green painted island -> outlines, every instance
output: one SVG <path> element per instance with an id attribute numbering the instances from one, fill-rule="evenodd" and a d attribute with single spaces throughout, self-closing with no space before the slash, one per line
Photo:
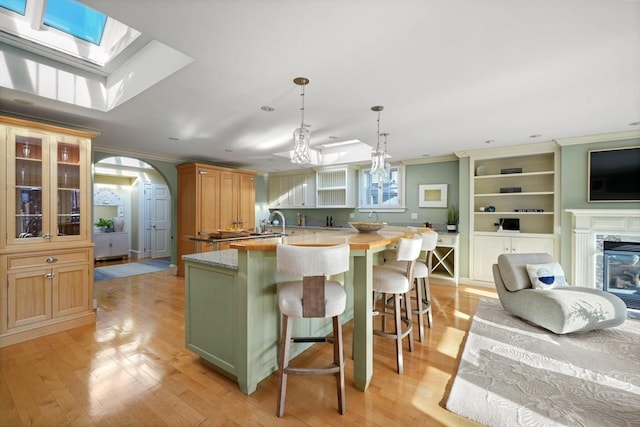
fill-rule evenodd
<path id="1" fill-rule="evenodd" d="M 242 391 L 248 395 L 255 391 L 258 383 L 277 369 L 277 350 L 280 333 L 280 316 L 277 304 L 277 283 L 298 278 L 276 272 L 276 243 L 319 246 L 349 243 L 351 250 L 350 271 L 334 278 L 343 283 L 347 292 L 347 307 L 341 321 L 354 320 L 354 382 L 358 389 L 365 390 L 371 381 L 373 364 L 372 303 L 372 268 L 378 261 L 380 253 L 403 237 L 414 233 L 416 228 L 386 227 L 376 233 L 358 233 L 350 230 L 324 231 L 265 239 L 239 241 L 232 244 L 232 249 L 183 256 L 185 263 L 185 333 L 186 347 L 201 357 L 203 363 L 237 380 Z M 306 319 L 294 323 L 294 335 L 328 335 L 331 331 L 331 321 L 323 319 Z M 310 344 L 296 344 L 291 354 L 298 354 Z"/>

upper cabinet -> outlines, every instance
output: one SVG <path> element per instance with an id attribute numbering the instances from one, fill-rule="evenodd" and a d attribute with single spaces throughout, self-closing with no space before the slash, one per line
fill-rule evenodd
<path id="1" fill-rule="evenodd" d="M 315 207 L 315 183 L 316 179 L 314 171 L 307 171 L 307 172 L 290 175 L 269 175 L 269 207 L 275 209 L 302 208 L 311 208 Z"/>
<path id="2" fill-rule="evenodd" d="M 69 135 L 24 127 L 4 125 L 0 124 L 0 134 L 4 142 L 6 181 L 6 233 L 3 233 L 2 246 L 18 246 L 60 242 L 85 241 L 90 240 L 90 178 L 89 174 L 90 156 L 90 137 L 82 135 Z"/>
<path id="3" fill-rule="evenodd" d="M 334 208 L 354 208 L 356 199 L 355 195 L 356 191 L 355 184 L 355 169 L 345 166 L 344 167 L 324 168 L 317 171 L 309 170 L 299 173 L 269 174 L 269 207 L 273 209 Z"/>
<path id="4" fill-rule="evenodd" d="M 255 228 L 255 174 L 249 174 L 225 171 L 221 173 L 220 202 L 220 228 L 229 227 L 244 229 L 248 230 Z"/>
<path id="5" fill-rule="evenodd" d="M 177 221 L 178 235 L 177 247 L 178 251 L 178 275 L 184 275 L 184 263 L 182 259 L 182 255 L 213 249 L 210 245 L 203 244 L 197 245 L 191 238 L 196 236 L 206 238 L 210 233 L 226 227 L 242 228 L 246 230 L 253 230 L 255 226 L 255 172 L 245 171 L 211 165 L 196 163 L 190 163 L 177 166 L 178 174 L 178 217 Z"/>
<path id="6" fill-rule="evenodd" d="M 319 170 L 316 174 L 316 188 L 317 192 L 316 205 L 319 208 L 354 208 L 356 205 L 355 170 L 350 167 L 335 168 Z"/>

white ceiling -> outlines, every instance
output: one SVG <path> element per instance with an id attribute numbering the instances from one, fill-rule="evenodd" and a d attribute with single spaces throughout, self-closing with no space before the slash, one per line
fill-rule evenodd
<path id="1" fill-rule="evenodd" d="M 277 154 L 292 149 L 292 132 L 300 123 L 300 88 L 292 82 L 296 76 L 310 78 L 305 97 L 305 121 L 311 125 L 312 146 L 355 138 L 375 146 L 377 116 L 370 107 L 382 104 L 381 132 L 389 132 L 389 150 L 393 161 L 447 155 L 459 151 L 639 129 L 629 124 L 640 121 L 640 0 L 275 0 L 83 0 L 88 5 L 111 16 L 159 42 L 194 59 L 190 64 L 108 112 L 89 109 L 0 87 L 0 110 L 96 129 L 102 133 L 93 142 L 97 147 L 129 153 L 151 153 L 177 160 L 214 162 L 264 172 L 298 168 Z M 272 113 L 260 110 L 265 104 L 276 109 Z M 14 99 L 34 102 L 29 106 Z"/>

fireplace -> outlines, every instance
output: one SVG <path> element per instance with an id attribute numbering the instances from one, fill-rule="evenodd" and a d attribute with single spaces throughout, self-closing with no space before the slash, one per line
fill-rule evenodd
<path id="1" fill-rule="evenodd" d="M 636 313 L 640 313 L 640 243 L 636 242 L 612 241 L 603 241 L 603 290 L 614 294 L 622 299 L 629 309 L 636 311 Z"/>

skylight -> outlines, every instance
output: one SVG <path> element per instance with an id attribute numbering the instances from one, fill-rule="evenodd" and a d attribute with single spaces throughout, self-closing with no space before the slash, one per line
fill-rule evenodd
<path id="1" fill-rule="evenodd" d="M 26 5 L 26 0 L 0 0 L 0 6 L 17 13 L 21 15 L 25 15 Z"/>
<path id="2" fill-rule="evenodd" d="M 139 32 L 103 14 L 88 7 L 76 0 L 0 0 L 0 40 L 27 50 L 46 55 L 45 50 L 50 50 L 84 60 L 101 67 L 107 64 L 140 36 Z M 34 47 L 30 42 L 37 43 L 38 47 Z"/>
<path id="3" fill-rule="evenodd" d="M 99 46 L 108 16 L 89 8 L 74 0 L 49 0 L 46 4 L 44 19 L 44 24 L 91 43 Z"/>

